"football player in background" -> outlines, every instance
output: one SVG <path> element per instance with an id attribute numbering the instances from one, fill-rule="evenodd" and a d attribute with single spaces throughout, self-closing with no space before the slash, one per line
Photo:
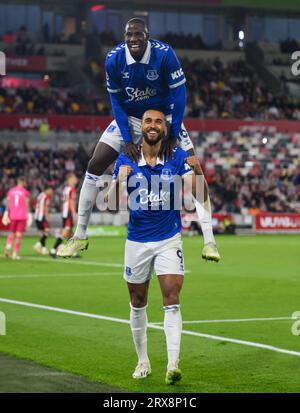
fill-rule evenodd
<path id="1" fill-rule="evenodd" d="M 67 239 L 73 236 L 73 225 L 76 224 L 77 219 L 76 208 L 76 186 L 78 182 L 78 177 L 73 173 L 67 174 L 67 184 L 64 188 L 62 194 L 62 228 L 59 235 L 57 237 L 55 243 L 53 247 L 50 251 L 50 255 L 54 258 L 56 258 L 57 252 L 64 239 Z"/>
<path id="2" fill-rule="evenodd" d="M 10 231 L 8 236 L 4 253 L 6 257 L 10 257 L 16 260 L 20 259 L 19 253 L 23 235 L 26 230 L 26 227 L 31 225 L 32 221 L 32 214 L 30 213 L 29 202 L 29 193 L 26 188 L 26 181 L 24 177 L 19 177 L 17 180 L 17 185 L 8 191 L 6 201 L 6 209 L 3 216 L 2 221 L 4 225 L 10 225 L 9 230 Z M 12 256 L 11 254 L 12 246 L 13 248 Z"/>
<path id="3" fill-rule="evenodd" d="M 41 237 L 39 241 L 34 245 L 34 250 L 39 254 L 45 255 L 49 253 L 48 249 L 46 247 L 46 242 L 49 235 L 49 228 L 50 218 L 49 205 L 50 201 L 53 196 L 54 192 L 53 188 L 49 186 L 37 196 L 37 201 L 34 216 L 35 221 L 37 229 L 41 232 Z"/>

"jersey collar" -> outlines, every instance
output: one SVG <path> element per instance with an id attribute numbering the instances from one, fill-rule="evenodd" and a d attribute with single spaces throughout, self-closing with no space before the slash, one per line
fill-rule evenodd
<path id="1" fill-rule="evenodd" d="M 148 165 L 146 161 L 145 160 L 143 153 L 143 150 L 141 150 L 141 158 L 138 163 L 138 166 L 144 166 Z M 157 156 L 156 165 L 164 165 L 164 159 L 162 159 L 158 157 Z"/>
<path id="2" fill-rule="evenodd" d="M 148 39 L 147 46 L 147 47 L 143 56 L 141 60 L 139 61 L 134 60 L 134 59 L 130 53 L 129 49 L 128 48 L 126 43 L 125 48 L 126 61 L 127 65 L 130 65 L 136 63 L 149 64 L 151 52 L 151 44 L 149 40 Z"/>

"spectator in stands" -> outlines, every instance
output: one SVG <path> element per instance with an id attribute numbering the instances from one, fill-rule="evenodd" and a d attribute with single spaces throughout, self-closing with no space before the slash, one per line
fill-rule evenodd
<path id="1" fill-rule="evenodd" d="M 30 37 L 26 26 L 22 25 L 19 30 L 17 34 L 16 43 L 17 43 L 16 48 L 16 53 L 20 55 L 32 54 L 33 52 L 33 43 Z"/>
<path id="2" fill-rule="evenodd" d="M 269 152 L 263 145 L 258 151 L 264 155 L 251 167 L 244 167 L 252 157 L 250 153 L 255 147 L 259 147 L 259 141 L 257 141 L 257 133 L 247 133 L 233 132 L 235 133 L 201 134 L 201 144 L 198 148 L 198 154 L 202 150 L 200 157 L 204 161 L 203 165 L 211 193 L 211 202 L 215 213 L 244 213 L 254 215 L 259 211 L 280 212 L 300 212 L 300 167 L 293 160 L 297 162 L 298 157 L 288 150 L 287 142 L 292 142 L 295 148 L 299 143 L 297 136 L 291 137 L 285 134 L 273 134 L 273 148 Z M 71 148 L 66 150 L 30 149 L 25 145 L 20 149 L 10 144 L 0 145 L 0 205 L 9 187 L 11 187 L 15 178 L 20 175 L 25 175 L 34 197 L 46 186 L 50 185 L 59 188 L 53 200 L 54 209 L 58 212 L 60 207 L 60 192 L 67 174 L 75 170 L 79 175 L 83 175 L 89 157 L 81 144 L 77 149 Z M 277 157 L 284 153 L 288 164 L 277 163 Z M 216 138 L 216 143 L 212 143 L 212 137 Z M 215 162 L 213 168 L 208 166 Z M 218 156 L 212 158 L 212 154 Z M 209 143 L 205 140 L 210 139 Z"/>

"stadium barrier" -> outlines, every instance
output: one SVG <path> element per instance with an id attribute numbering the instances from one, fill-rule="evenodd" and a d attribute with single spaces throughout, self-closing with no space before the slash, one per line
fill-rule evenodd
<path id="1" fill-rule="evenodd" d="M 109 116 L 103 116 L 65 115 L 41 115 L 14 114 L 10 115 L 0 115 L 0 129 L 37 130 L 42 123 L 48 123 L 50 129 L 56 129 L 58 128 L 67 130 L 71 129 L 81 131 L 89 130 L 94 131 L 104 130 L 113 119 Z M 185 125 L 188 130 L 193 131 L 209 132 L 216 131 L 235 131 L 240 129 L 251 130 L 263 129 L 267 132 L 281 132 L 300 133 L 300 121 L 265 121 L 247 120 L 225 119 L 198 119 L 186 118 Z"/>
<path id="2" fill-rule="evenodd" d="M 283 213 L 262 213 L 255 216 L 253 223 L 253 230 L 257 233 L 300 233 L 300 214 L 290 213 L 287 214 Z"/>
<path id="3" fill-rule="evenodd" d="M 292 213 L 260 213 L 254 217 L 250 215 L 217 213 L 219 214 L 213 214 L 212 220 L 214 232 L 219 234 L 248 233 L 264 234 L 268 233 L 272 234 L 289 233 L 295 234 L 300 233 L 300 214 Z M 128 211 L 120 211 L 116 213 L 103 212 L 105 213 L 93 213 L 91 217 L 89 230 L 92 236 L 108 235 L 112 228 L 115 235 L 124 233 L 117 228 L 125 228 L 128 221 Z M 196 213 L 191 213 L 181 212 L 183 233 L 188 233 L 191 231 L 200 232 L 200 227 L 198 217 Z M 61 226 L 61 213 L 53 213 L 51 220 L 51 231 L 55 233 Z M 34 222 L 27 232 L 28 235 L 36 235 L 39 233 Z M 9 226 L 2 225 L 2 217 L 0 213 L 0 233 L 4 234 L 9 230 Z"/>

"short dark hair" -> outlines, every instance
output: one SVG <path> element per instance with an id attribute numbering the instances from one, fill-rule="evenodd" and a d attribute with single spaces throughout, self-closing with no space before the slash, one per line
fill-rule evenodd
<path id="1" fill-rule="evenodd" d="M 25 185 L 26 181 L 26 178 L 23 176 L 19 176 L 17 179 L 18 182 L 23 182 Z"/>
<path id="2" fill-rule="evenodd" d="M 158 109 L 154 107 L 153 108 L 149 108 L 143 113 L 142 118 L 143 119 L 146 112 L 150 111 L 154 111 L 162 113 L 164 116 L 165 121 L 167 124 L 166 115 L 161 109 Z"/>
<path id="3" fill-rule="evenodd" d="M 141 24 L 143 27 L 146 33 L 149 33 L 148 26 L 147 28 L 147 24 L 143 19 L 136 17 L 134 17 L 127 21 L 125 28 L 130 24 L 135 23 Z"/>

